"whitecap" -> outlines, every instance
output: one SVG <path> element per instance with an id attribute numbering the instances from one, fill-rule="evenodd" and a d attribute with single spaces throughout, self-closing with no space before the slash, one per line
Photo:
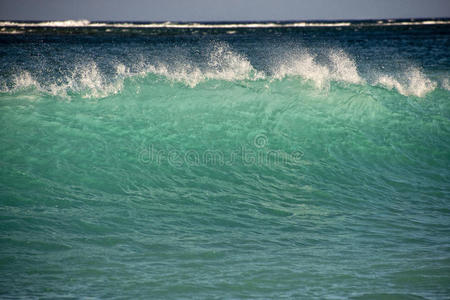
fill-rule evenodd
<path id="1" fill-rule="evenodd" d="M 375 84 L 384 86 L 389 89 L 395 89 L 401 94 L 405 96 L 411 96 L 424 97 L 428 93 L 432 91 L 437 87 L 437 83 L 433 81 L 426 77 L 424 73 L 419 69 L 415 67 L 410 67 L 403 73 L 398 76 L 388 75 L 381 75 L 376 79 Z"/>

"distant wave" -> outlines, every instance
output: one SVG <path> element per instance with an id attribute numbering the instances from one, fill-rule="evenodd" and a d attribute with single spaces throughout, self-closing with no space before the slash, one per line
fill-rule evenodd
<path id="1" fill-rule="evenodd" d="M 450 20 L 389 20 L 367 21 L 358 21 L 310 22 L 306 21 L 298 22 L 250 22 L 228 23 L 199 23 L 195 22 L 191 23 L 161 22 L 141 23 L 125 22 L 121 23 L 109 22 L 93 22 L 86 20 L 66 20 L 64 21 L 25 22 L 7 21 L 0 21 L 0 27 L 100 27 L 133 28 L 174 28 L 223 29 L 248 28 L 275 28 L 298 27 L 333 27 L 356 26 L 402 26 L 425 25 L 445 25 L 450 24 Z"/>

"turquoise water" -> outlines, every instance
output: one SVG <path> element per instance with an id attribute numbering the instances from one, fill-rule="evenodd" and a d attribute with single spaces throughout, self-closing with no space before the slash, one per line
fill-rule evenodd
<path id="1" fill-rule="evenodd" d="M 0 289 L 1 298 L 193 298 L 206 299 L 271 298 L 444 299 L 450 296 L 450 163 L 449 24 L 402 24 L 387 27 L 376 23 L 335 24 L 331 27 L 225 27 L 197 28 L 188 24 L 181 27 L 145 28 L 110 24 L 94 27 L 41 27 L 3 24 L 0 45 Z"/>

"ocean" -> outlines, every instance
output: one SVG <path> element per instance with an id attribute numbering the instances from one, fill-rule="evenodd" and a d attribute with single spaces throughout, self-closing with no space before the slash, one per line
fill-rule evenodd
<path id="1" fill-rule="evenodd" d="M 127 23 L 76 21 L 46 22 L 0 22 L 0 297 L 4 299 L 76 299 L 280 299 L 449 299 L 450 287 L 450 20 L 414 20 L 211 23 Z"/>

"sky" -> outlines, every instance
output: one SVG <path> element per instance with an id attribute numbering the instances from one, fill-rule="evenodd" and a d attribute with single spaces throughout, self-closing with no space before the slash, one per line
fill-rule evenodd
<path id="1" fill-rule="evenodd" d="M 80 0 L 0 0 L 0 20 L 73 20 L 86 19 L 92 21 L 100 20 L 105 21 L 219 21 L 295 20 L 331 20 L 354 19 L 428 18 L 441 18 L 450 17 L 450 0 L 221 0 Z"/>

